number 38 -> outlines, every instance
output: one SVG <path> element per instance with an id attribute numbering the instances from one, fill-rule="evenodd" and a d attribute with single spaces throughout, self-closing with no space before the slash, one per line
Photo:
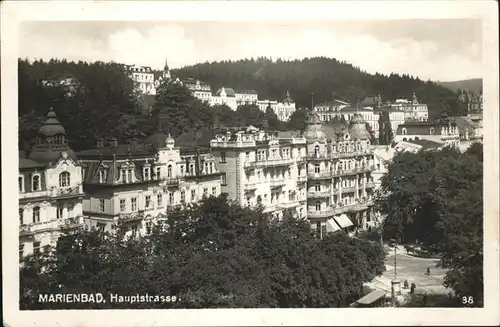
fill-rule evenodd
<path id="1" fill-rule="evenodd" d="M 462 298 L 462 304 L 473 304 L 474 302 L 473 297 L 471 296 L 468 297 L 464 296 Z"/>

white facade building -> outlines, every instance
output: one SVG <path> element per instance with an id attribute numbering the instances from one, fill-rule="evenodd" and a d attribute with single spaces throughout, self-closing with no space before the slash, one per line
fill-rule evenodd
<path id="1" fill-rule="evenodd" d="M 146 94 L 152 95 L 156 94 L 155 85 L 155 81 L 154 74 L 151 67 L 146 66 L 126 65 L 125 68 L 131 79 L 134 81 L 136 89 L 140 91 L 141 93 Z"/>
<path id="2" fill-rule="evenodd" d="M 65 130 L 60 124 L 52 109 L 48 114 L 46 120 L 40 128 L 36 144 L 27 158 L 21 157 L 19 163 L 18 189 L 19 193 L 19 222 L 20 226 L 19 239 L 19 253 L 20 257 L 40 252 L 44 246 L 50 245 L 54 246 L 63 231 L 79 228 L 84 225 L 84 219 L 82 213 L 82 200 L 84 195 L 82 184 L 82 170 L 73 152 L 69 147 L 65 135 Z"/>

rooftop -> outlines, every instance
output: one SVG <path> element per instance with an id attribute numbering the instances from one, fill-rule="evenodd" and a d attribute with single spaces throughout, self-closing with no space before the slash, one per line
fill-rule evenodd
<path id="1" fill-rule="evenodd" d="M 438 148 L 442 146 L 440 143 L 421 139 L 423 140 L 409 140 L 405 142 L 412 143 L 418 145 L 419 145 L 424 149 Z"/>

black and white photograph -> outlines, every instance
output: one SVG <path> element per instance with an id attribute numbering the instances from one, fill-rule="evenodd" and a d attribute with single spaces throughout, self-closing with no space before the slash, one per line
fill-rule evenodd
<path id="1" fill-rule="evenodd" d="M 498 101 L 498 13 L 494 1 L 443 2 L 326 1 L 320 2 L 255 1 L 59 2 L 32 3 L 7 1 L 2 7 L 2 160 L 4 321 L 7 326 L 61 326 L 241 325 L 464 324 L 499 324 Z"/>

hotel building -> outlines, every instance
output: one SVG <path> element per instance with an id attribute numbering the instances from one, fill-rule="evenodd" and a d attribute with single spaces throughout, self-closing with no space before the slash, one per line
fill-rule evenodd
<path id="1" fill-rule="evenodd" d="M 155 87 L 155 83 L 154 74 L 151 67 L 143 66 L 129 65 L 125 65 L 125 69 L 129 76 L 134 82 L 137 90 L 144 94 L 152 95 L 156 94 Z"/>
<path id="2" fill-rule="evenodd" d="M 165 217 L 169 210 L 175 207 L 196 202 L 204 197 L 220 195 L 221 185 L 221 179 L 215 159 L 209 151 L 184 151 L 175 145 L 175 141 L 170 137 L 160 132 L 147 138 L 144 143 L 118 144 L 115 139 L 110 142 L 98 141 L 97 148 L 79 152 L 85 173 L 84 186 L 86 193 L 83 203 L 83 210 L 86 215 L 92 218 L 92 224 L 100 229 L 111 231 L 119 224 L 129 231 L 145 232 L 147 225 Z"/>
<path id="3" fill-rule="evenodd" d="M 282 217 L 284 211 L 289 210 L 299 217 L 306 218 L 306 189 L 307 185 L 306 164 L 306 140 L 302 137 L 290 136 L 286 138 L 281 138 L 275 133 L 247 130 L 219 131 L 211 141 L 210 146 L 218 164 L 220 170 L 226 174 L 223 178 L 222 192 L 227 193 L 228 199 L 236 201 L 242 205 L 254 206 L 259 205 L 264 206 L 264 211 L 271 213 L 276 217 Z"/>
<path id="4" fill-rule="evenodd" d="M 64 128 L 59 122 L 55 113 L 51 110 L 47 115 L 46 119 L 40 128 L 36 142 L 27 157 L 21 154 L 19 160 L 19 175 L 18 179 L 19 201 L 19 253 L 20 257 L 40 252 L 43 247 L 49 245 L 54 245 L 62 232 L 76 229 L 84 226 L 84 219 L 82 213 L 82 200 L 84 196 L 82 184 L 82 170 L 74 153 L 69 146 L 65 137 L 66 133 Z"/>
<path id="5" fill-rule="evenodd" d="M 322 125 L 319 117 L 313 113 L 308 120 L 305 135 L 307 143 L 307 173 L 308 181 L 307 200 L 307 215 L 312 227 L 316 229 L 320 237 L 326 233 L 335 231 L 341 228 L 349 230 L 356 228 L 363 228 L 374 223 L 373 199 L 374 195 L 374 181 L 371 174 L 374 169 L 374 159 L 373 152 L 370 148 L 370 136 L 366 128 L 365 123 L 360 115 L 355 115 L 351 121 L 349 127 Z"/>

